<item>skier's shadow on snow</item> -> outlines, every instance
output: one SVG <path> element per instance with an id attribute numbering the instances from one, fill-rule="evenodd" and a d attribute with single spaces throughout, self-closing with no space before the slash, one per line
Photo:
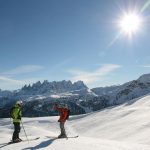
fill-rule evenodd
<path id="1" fill-rule="evenodd" d="M 53 143 L 56 139 L 57 138 L 52 138 L 54 139 L 50 139 L 46 141 L 41 142 L 41 143 L 34 147 L 29 147 L 22 150 L 35 150 L 47 147 L 48 146 Z"/>

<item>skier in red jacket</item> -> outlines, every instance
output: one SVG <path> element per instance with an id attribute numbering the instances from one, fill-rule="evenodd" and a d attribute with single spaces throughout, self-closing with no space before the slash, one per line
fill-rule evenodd
<path id="1" fill-rule="evenodd" d="M 63 107 L 61 107 L 56 104 L 54 105 L 54 109 L 56 109 L 59 113 L 60 117 L 58 121 L 59 123 L 60 121 L 60 128 L 61 132 L 59 136 L 57 137 L 60 138 L 67 138 L 67 137 L 64 125 L 69 116 L 69 114 L 70 110 L 69 110 L 67 105 L 66 105 Z"/>

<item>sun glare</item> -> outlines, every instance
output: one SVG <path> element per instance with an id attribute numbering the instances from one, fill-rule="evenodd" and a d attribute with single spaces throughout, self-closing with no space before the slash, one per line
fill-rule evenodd
<path id="1" fill-rule="evenodd" d="M 119 27 L 120 25 L 121 30 L 129 36 L 132 36 L 132 34 L 137 32 L 140 28 L 141 24 L 141 20 L 140 16 L 134 13 L 128 13 L 130 14 L 126 14 L 120 19 L 119 23 Z"/>

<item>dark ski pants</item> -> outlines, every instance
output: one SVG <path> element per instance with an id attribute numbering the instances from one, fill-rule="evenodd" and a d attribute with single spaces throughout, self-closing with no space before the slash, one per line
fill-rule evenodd
<path id="1" fill-rule="evenodd" d="M 65 122 L 60 122 L 61 135 L 66 135 L 65 127 L 64 126 Z"/>
<path id="2" fill-rule="evenodd" d="M 19 138 L 20 128 L 21 130 L 20 125 L 20 124 L 21 123 L 17 122 L 12 123 L 14 124 L 14 131 L 12 139 L 13 141 Z"/>

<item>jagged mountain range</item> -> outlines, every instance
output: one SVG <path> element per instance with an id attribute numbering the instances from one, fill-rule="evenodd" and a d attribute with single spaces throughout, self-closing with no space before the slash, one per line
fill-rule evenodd
<path id="1" fill-rule="evenodd" d="M 122 85 L 113 86 L 107 87 L 100 87 L 89 89 L 82 81 L 78 81 L 74 83 L 70 81 L 65 81 L 65 80 L 57 82 L 56 81 L 50 82 L 46 80 L 42 83 L 39 81 L 31 85 L 26 85 L 19 90 L 13 91 L 4 91 L 0 90 L 0 117 L 8 117 L 10 108 L 16 101 L 20 99 L 24 101 L 24 116 L 39 116 L 56 115 L 56 113 L 53 109 L 53 104 L 56 103 L 62 104 L 63 103 L 67 103 L 71 110 L 71 114 L 81 114 L 102 109 L 103 108 L 120 104 L 130 100 L 150 93 L 150 74 L 145 74 L 140 77 L 136 80 L 131 81 Z"/>

